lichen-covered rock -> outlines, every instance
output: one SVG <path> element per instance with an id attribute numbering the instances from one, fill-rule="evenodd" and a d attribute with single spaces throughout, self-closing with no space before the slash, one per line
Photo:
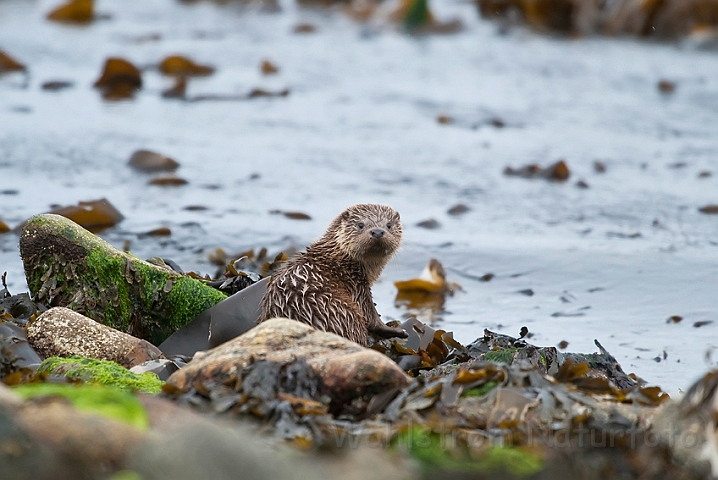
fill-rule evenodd
<path id="1" fill-rule="evenodd" d="M 264 362 L 283 363 L 304 361 L 321 381 L 326 393 L 335 405 L 348 404 L 355 400 L 368 399 L 394 388 L 401 388 L 409 384 L 410 379 L 392 360 L 376 351 L 370 350 L 337 335 L 316 330 L 302 323 L 288 319 L 276 318 L 264 322 L 243 335 L 204 353 L 198 353 L 190 364 L 176 372 L 168 379 L 168 383 L 182 390 L 188 389 L 197 381 L 212 381 L 225 384 L 242 379 L 242 369 Z"/>
<path id="2" fill-rule="evenodd" d="M 159 359 L 164 357 L 159 349 L 148 342 L 118 331 L 112 328 L 99 323 L 65 307 L 55 307 L 45 312 L 27 327 L 28 340 L 34 349 L 44 358 L 55 356 L 65 357 L 78 356 L 102 360 L 109 360 L 117 363 L 128 369 L 146 361 Z"/>
<path id="3" fill-rule="evenodd" d="M 103 324 L 158 345 L 173 332 L 213 305 L 226 298 L 224 294 L 199 281 L 166 268 L 153 265 L 116 249 L 103 240 L 64 217 L 51 214 L 33 216 L 25 225 L 20 238 L 20 250 L 30 291 L 35 301 L 43 304 L 65 306 Z"/>

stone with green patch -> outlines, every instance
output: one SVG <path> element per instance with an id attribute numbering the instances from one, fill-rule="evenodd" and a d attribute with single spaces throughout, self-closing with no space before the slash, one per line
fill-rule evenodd
<path id="1" fill-rule="evenodd" d="M 100 415 L 123 422 L 140 430 L 147 430 L 149 426 L 148 418 L 143 405 L 132 393 L 107 386 L 87 384 L 80 384 L 31 383 L 13 387 L 14 392 L 25 398 L 56 397 L 61 397 L 71 402 L 77 410 Z"/>
<path id="2" fill-rule="evenodd" d="M 428 471 L 487 473 L 508 473 L 510 478 L 521 478 L 531 476 L 544 469 L 545 463 L 542 457 L 538 454 L 523 448 L 491 446 L 480 442 L 476 445 L 464 442 L 448 434 L 438 434 L 423 426 L 415 426 L 404 431 L 393 440 L 393 446 L 404 450 L 420 464 L 423 470 Z"/>
<path id="3" fill-rule="evenodd" d="M 51 357 L 43 361 L 38 369 L 38 373 L 44 373 L 66 377 L 72 380 L 81 380 L 85 382 L 112 386 L 119 389 L 154 394 L 159 393 L 164 383 L 153 373 L 136 374 L 111 361 L 90 359 L 82 357 L 75 356 L 67 358 Z"/>
<path id="4" fill-rule="evenodd" d="M 30 291 L 35 301 L 43 304 L 65 306 L 99 322 L 157 345 L 204 310 L 225 299 L 226 295 L 198 280 L 185 276 L 170 269 L 154 265 L 119 250 L 70 220 L 54 214 L 42 214 L 32 218 L 25 224 L 20 239 L 20 251 Z"/>

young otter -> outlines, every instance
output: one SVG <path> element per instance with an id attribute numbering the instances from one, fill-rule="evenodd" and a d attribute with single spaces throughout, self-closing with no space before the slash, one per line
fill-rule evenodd
<path id="1" fill-rule="evenodd" d="M 285 317 L 305 323 L 317 329 L 337 334 L 362 345 L 366 345 L 368 330 L 385 338 L 408 336 L 403 329 L 387 327 L 381 320 L 372 299 L 371 288 L 386 264 L 399 248 L 402 232 L 399 214 L 389 206 L 375 204 L 357 204 L 348 208 L 333 220 L 322 237 L 307 247 L 307 251 L 287 262 L 270 280 L 262 300 L 258 323 L 274 317 Z"/>

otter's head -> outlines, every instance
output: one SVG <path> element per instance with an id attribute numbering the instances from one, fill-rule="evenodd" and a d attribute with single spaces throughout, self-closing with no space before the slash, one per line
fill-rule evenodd
<path id="1" fill-rule="evenodd" d="M 385 264 L 396 252 L 400 246 L 402 234 L 402 227 L 399 214 L 389 206 L 376 204 L 357 204 L 348 208 L 337 217 L 330 225 L 325 235 L 333 237 L 340 249 L 348 256 L 364 264 L 378 277 Z"/>

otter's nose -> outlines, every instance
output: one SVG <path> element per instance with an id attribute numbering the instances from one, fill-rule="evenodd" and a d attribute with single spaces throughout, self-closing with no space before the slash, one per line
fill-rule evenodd
<path id="1" fill-rule="evenodd" d="M 382 229 L 373 229 L 370 231 L 370 235 L 374 238 L 380 238 L 384 236 L 385 231 Z"/>

